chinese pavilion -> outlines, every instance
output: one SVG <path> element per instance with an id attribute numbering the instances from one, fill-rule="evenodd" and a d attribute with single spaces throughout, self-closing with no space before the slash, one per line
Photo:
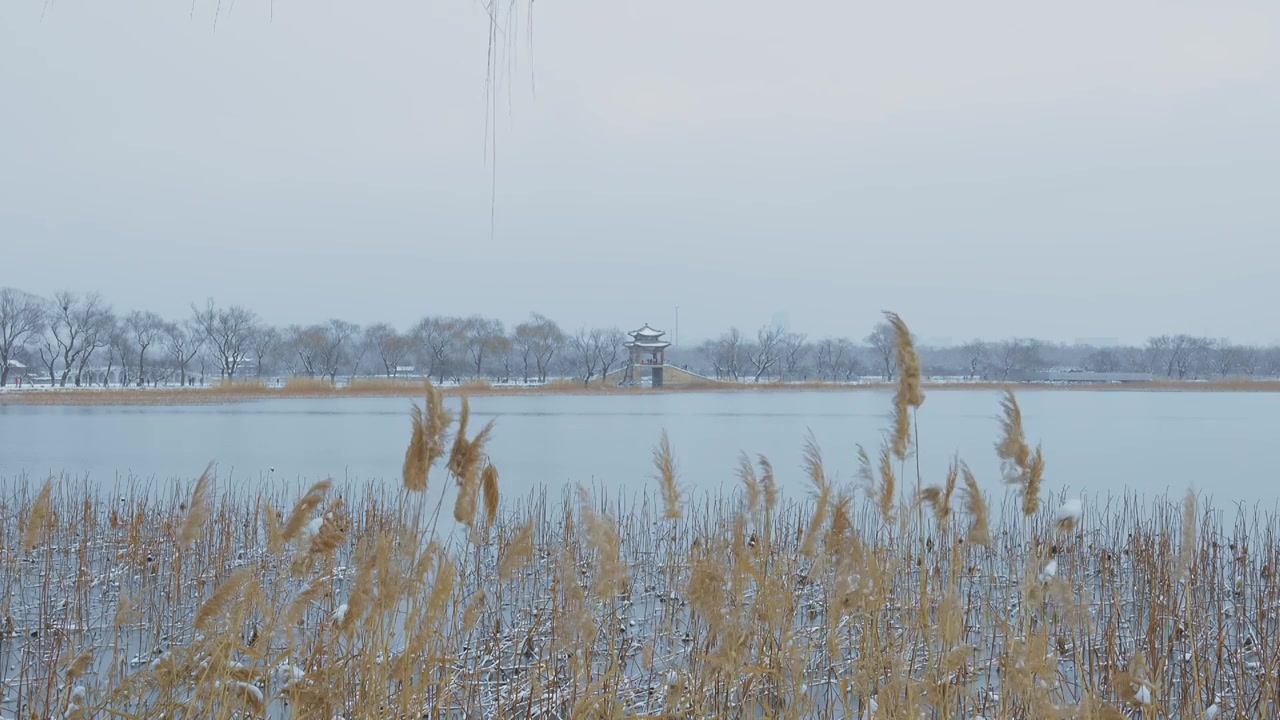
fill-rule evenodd
<path id="1" fill-rule="evenodd" d="M 652 387 L 660 387 L 663 383 L 663 367 L 665 363 L 665 349 L 672 344 L 662 339 L 666 332 L 653 329 L 647 323 L 644 327 L 628 333 L 631 339 L 623 344 L 629 349 L 629 380 L 635 382 L 639 380 L 639 375 L 636 371 L 647 367 L 651 369 Z"/>

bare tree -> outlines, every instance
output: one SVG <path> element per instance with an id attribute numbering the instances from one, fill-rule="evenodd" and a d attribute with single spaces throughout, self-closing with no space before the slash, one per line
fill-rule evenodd
<path id="1" fill-rule="evenodd" d="M 325 374 L 329 377 L 331 384 L 336 384 L 336 376 L 341 370 L 344 364 L 350 361 L 355 356 L 351 352 L 352 338 L 358 336 L 360 329 L 356 324 L 336 319 L 332 319 L 327 323 L 325 336 L 327 340 L 324 350 L 322 366 Z"/>
<path id="2" fill-rule="evenodd" d="M 895 331 L 889 323 L 882 321 L 876 325 L 872 332 L 864 340 L 870 347 L 883 368 L 883 375 L 886 381 L 892 381 L 894 373 L 894 355 L 896 343 Z"/>
<path id="3" fill-rule="evenodd" d="M 811 349 L 807 341 L 807 335 L 801 333 L 789 332 L 783 335 L 779 342 L 780 355 L 784 379 L 794 379 L 803 372 L 804 365 Z"/>
<path id="4" fill-rule="evenodd" d="M 968 379 L 973 380 L 978 378 L 985 377 L 987 368 L 990 364 L 991 349 L 988 343 L 981 340 L 975 339 L 962 346 L 961 350 L 966 360 Z"/>
<path id="5" fill-rule="evenodd" d="M 588 385 L 595 375 L 596 369 L 600 360 L 598 349 L 598 330 L 589 331 L 584 328 L 578 331 L 570 340 L 569 344 L 584 382 L 584 386 Z"/>
<path id="6" fill-rule="evenodd" d="M 817 343 L 815 350 L 815 362 L 816 370 L 820 378 L 824 378 L 833 382 L 837 380 L 840 374 L 840 369 L 843 364 L 845 353 L 849 351 L 849 344 L 842 339 L 830 338 L 825 338 Z"/>
<path id="7" fill-rule="evenodd" d="M 47 371 L 51 388 L 58 381 L 56 372 L 60 356 L 59 346 L 51 330 L 47 330 L 38 337 L 37 346 L 37 353 L 43 368 Z"/>
<path id="8" fill-rule="evenodd" d="M 1280 347 L 1271 347 L 1264 350 L 1259 360 L 1259 366 L 1261 373 L 1268 377 L 1276 377 L 1280 376 Z"/>
<path id="9" fill-rule="evenodd" d="M 462 335 L 462 321 L 457 318 L 436 316 L 423 318 L 414 328 L 413 335 L 415 343 L 419 346 L 424 366 L 424 375 L 435 375 L 442 382 L 454 361 Z"/>
<path id="10" fill-rule="evenodd" d="M 592 335 L 599 363 L 602 384 L 606 384 L 609 371 L 622 359 L 623 351 L 623 344 L 627 338 L 626 334 L 617 327 L 593 330 Z"/>
<path id="11" fill-rule="evenodd" d="M 475 377 L 479 379 L 483 374 L 484 361 L 489 355 L 499 353 L 505 340 L 505 332 L 502 322 L 496 319 L 486 318 L 476 315 L 462 321 L 460 329 L 460 339 L 467 352 Z"/>
<path id="12" fill-rule="evenodd" d="M 62 371 L 58 384 L 65 387 L 72 372 L 76 372 L 75 385 L 80 386 L 89 360 L 94 352 L 107 344 L 109 339 L 107 335 L 110 310 L 97 293 L 82 296 L 65 291 L 57 294 L 47 316 L 47 328 L 60 359 Z"/>
<path id="13" fill-rule="evenodd" d="M 1212 373 L 1221 377 L 1233 376 L 1240 373 L 1242 348 L 1231 343 L 1226 339 L 1220 339 L 1215 341 L 1210 341 L 1208 364 L 1210 365 Z"/>
<path id="14" fill-rule="evenodd" d="M 851 381 L 862 372 L 862 360 L 857 348 L 852 341 L 846 338 L 841 338 L 836 341 L 840 349 L 837 355 L 837 360 L 834 370 L 846 382 Z"/>
<path id="15" fill-rule="evenodd" d="M 1039 340 L 1016 338 L 995 344 L 992 350 L 992 363 L 1001 381 L 1008 380 L 1011 374 L 1024 373 L 1039 369 L 1044 364 L 1040 354 L 1040 345 Z"/>
<path id="16" fill-rule="evenodd" d="M 568 339 L 565 334 L 555 322 L 538 313 L 533 313 L 528 321 L 518 324 L 514 330 L 511 339 L 514 350 L 521 358 L 524 380 L 528 383 L 530 362 L 533 362 L 537 380 L 541 382 L 546 382 L 548 369 L 555 355 L 566 343 Z"/>
<path id="17" fill-rule="evenodd" d="M 1183 334 L 1155 336 L 1148 339 L 1146 349 L 1153 373 L 1161 373 L 1170 378 L 1176 376 L 1181 379 L 1198 370 L 1206 360 L 1211 343 L 1206 339 Z"/>
<path id="18" fill-rule="evenodd" d="M 252 339 L 259 322 L 254 311 L 235 305 L 218 309 L 211 298 L 203 309 L 193 304 L 194 320 L 203 332 L 206 346 L 211 350 L 225 380 L 234 380 L 236 371 L 250 353 Z"/>
<path id="19" fill-rule="evenodd" d="M 127 324 L 120 322 L 112 322 L 110 327 L 105 331 L 108 338 L 107 353 L 107 363 L 103 385 L 107 385 L 117 362 L 119 363 L 119 383 L 121 387 L 127 386 L 132 378 L 132 369 L 136 361 L 137 348 Z"/>
<path id="20" fill-rule="evenodd" d="M 759 382 L 761 378 L 778 364 L 781 355 L 780 350 L 780 344 L 784 333 L 780 327 L 772 326 L 766 326 L 758 329 L 756 342 L 749 349 L 748 357 L 755 371 L 754 382 Z"/>
<path id="21" fill-rule="evenodd" d="M 358 325 L 347 323 L 351 328 L 351 332 L 344 345 L 342 356 L 348 369 L 348 383 L 352 382 L 359 375 L 361 364 L 372 347 L 365 340 L 365 334 Z M 336 375 L 330 380 L 336 383 Z"/>
<path id="22" fill-rule="evenodd" d="M 1093 351 L 1087 355 L 1082 363 L 1083 369 L 1090 372 L 1103 373 L 1111 373 L 1118 372 L 1122 366 L 1121 358 L 1113 349 L 1102 348 Z"/>
<path id="23" fill-rule="evenodd" d="M 133 311 L 126 317 L 123 329 L 129 337 L 136 352 L 137 368 L 136 383 L 138 387 L 142 387 L 146 380 L 146 355 L 149 349 L 164 336 L 165 321 L 154 312 L 145 312 Z"/>
<path id="24" fill-rule="evenodd" d="M 1212 348 L 1213 344 L 1210 339 L 1202 337 L 1191 337 L 1177 365 L 1177 371 L 1180 379 L 1185 379 L 1189 374 L 1194 380 L 1212 374 Z"/>
<path id="25" fill-rule="evenodd" d="M 514 375 L 513 370 L 515 366 L 515 355 L 513 339 L 510 336 L 504 335 L 497 341 L 494 355 L 500 360 L 502 371 L 502 376 L 501 381 L 509 383 Z"/>
<path id="26" fill-rule="evenodd" d="M 307 326 L 291 326 L 285 330 L 285 342 L 292 362 L 291 367 L 310 377 L 326 377 L 336 386 L 336 376 L 348 361 L 348 352 L 353 339 L 359 331 L 358 326 L 345 321 L 334 319 L 326 323 Z"/>
<path id="27" fill-rule="evenodd" d="M 391 378 L 396 376 L 399 369 L 412 352 L 413 344 L 411 340 L 386 323 L 377 323 L 366 328 L 364 342 L 375 355 L 381 364 L 386 377 Z"/>
<path id="28" fill-rule="evenodd" d="M 1263 350 L 1254 346 L 1237 346 L 1239 371 L 1247 377 L 1251 377 L 1258 373 L 1263 355 Z"/>
<path id="29" fill-rule="evenodd" d="M 731 378 L 736 381 L 740 379 L 744 362 L 744 342 L 740 332 L 735 326 L 717 338 L 703 343 L 700 347 L 700 351 L 712 365 L 717 379 Z"/>
<path id="30" fill-rule="evenodd" d="M 298 325 L 290 325 L 284 329 L 283 341 L 286 349 L 286 364 L 291 375 L 303 375 L 314 378 L 319 374 L 321 346 L 325 343 L 323 326 L 317 325 L 302 326 Z"/>
<path id="31" fill-rule="evenodd" d="M 276 354 L 281 342 L 281 332 L 274 327 L 265 324 L 256 328 L 250 339 L 250 345 L 255 364 L 254 371 L 257 378 L 262 378 L 269 358 L 279 358 Z"/>
<path id="32" fill-rule="evenodd" d="M 77 388 L 90 381 L 88 374 L 92 358 L 97 351 L 107 346 L 110 341 L 109 332 L 117 321 L 109 307 L 105 307 L 94 323 L 88 327 L 87 331 L 83 336 L 82 350 L 77 361 L 74 383 Z"/>
<path id="33" fill-rule="evenodd" d="M 6 386 L 17 351 L 24 346 L 28 339 L 41 331 L 45 320 L 42 300 L 38 297 L 13 288 L 0 288 L 0 387 Z"/>
<path id="34" fill-rule="evenodd" d="M 1150 354 L 1146 348 L 1130 346 L 1124 348 L 1122 352 L 1124 366 L 1128 371 L 1138 373 L 1148 373 L 1155 374 L 1152 369 L 1153 363 Z"/>
<path id="35" fill-rule="evenodd" d="M 198 325 L 193 320 L 180 323 L 168 323 L 165 327 L 166 342 L 173 367 L 178 370 L 181 385 L 186 387 L 188 380 L 187 370 L 192 360 L 203 348 L 204 336 Z"/>
<path id="36" fill-rule="evenodd" d="M 833 368 L 835 364 L 834 357 L 837 352 L 837 341 L 833 338 L 824 338 L 818 341 L 814 349 L 814 356 L 815 370 L 819 378 L 835 382 L 836 374 Z"/>

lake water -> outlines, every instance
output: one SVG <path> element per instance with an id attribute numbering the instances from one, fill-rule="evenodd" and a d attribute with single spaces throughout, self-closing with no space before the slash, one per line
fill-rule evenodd
<path id="1" fill-rule="evenodd" d="M 472 401 L 474 417 L 498 420 L 489 454 L 500 469 L 504 492 L 519 494 L 543 484 L 558 490 L 567 483 L 593 484 L 630 493 L 652 483 L 651 452 L 663 429 L 668 430 L 679 464 L 681 482 L 690 489 L 711 491 L 734 485 L 738 452 L 763 453 L 773 461 L 784 491 L 805 492 L 800 449 L 809 430 L 822 447 L 830 475 L 850 481 L 856 474 L 856 443 L 874 454 L 889 419 L 890 394 L 876 391 L 838 392 L 679 393 L 646 395 L 481 397 Z M 397 482 L 409 428 L 409 399 L 270 399 L 213 406 L 110 407 L 0 405 L 0 478 L 40 480 L 50 474 L 66 474 L 108 484 L 125 475 L 161 480 L 194 477 L 213 459 L 222 475 L 247 483 L 269 480 L 298 484 L 325 477 Z M 1236 501 L 1274 503 L 1278 466 L 1274 459 L 1280 393 L 1032 391 L 1019 393 L 1029 442 L 1042 442 L 1047 461 L 1046 488 L 1052 492 L 1182 494 L 1189 485 L 1212 494 L 1219 506 Z M 920 457 L 926 483 L 941 481 L 949 458 L 958 451 L 986 486 L 999 494 L 999 466 L 992 447 L 999 434 L 999 394 L 980 391 L 933 391 L 919 413 Z"/>

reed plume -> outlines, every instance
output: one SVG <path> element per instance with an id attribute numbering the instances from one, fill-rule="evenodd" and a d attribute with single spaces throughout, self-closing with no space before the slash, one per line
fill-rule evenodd
<path id="1" fill-rule="evenodd" d="M 198 609 L 193 625 L 195 629 L 203 631 L 208 629 L 211 623 L 218 618 L 226 614 L 245 586 L 253 577 L 253 567 L 242 567 L 233 572 L 215 591 L 212 596 Z"/>
<path id="2" fill-rule="evenodd" d="M 471 527 L 474 523 L 482 482 L 479 465 L 485 457 L 484 449 L 494 427 L 494 421 L 490 420 L 474 437 L 468 439 L 466 435 L 470 417 L 469 400 L 464 396 L 462 400 L 462 407 L 452 449 L 447 465 L 449 471 L 453 474 L 458 491 L 453 513 L 456 521 Z"/>
<path id="3" fill-rule="evenodd" d="M 1001 419 L 1002 433 L 1001 439 L 996 445 L 997 455 L 1000 459 L 1005 482 L 1019 486 L 1023 501 L 1023 516 L 1030 517 L 1040 509 L 1040 491 L 1044 469 L 1044 458 L 1040 446 L 1033 452 L 1026 442 L 1020 407 L 1012 390 L 1007 388 L 1001 401 L 1002 415 Z"/>
<path id="4" fill-rule="evenodd" d="M 959 473 L 959 462 L 958 457 L 954 457 L 949 465 L 944 486 L 930 486 L 921 491 L 919 501 L 927 503 L 930 507 L 938 524 L 942 526 L 946 524 L 950 518 L 952 497 L 957 485 Z"/>
<path id="5" fill-rule="evenodd" d="M 771 462 L 763 455 L 759 455 L 758 460 L 761 470 L 760 482 L 764 498 L 766 511 L 771 513 L 777 504 L 778 496 L 774 472 Z"/>
<path id="6" fill-rule="evenodd" d="M 679 519 L 681 515 L 681 501 L 679 489 L 676 480 L 676 465 L 667 432 L 663 430 L 658 446 L 653 450 L 653 462 L 659 483 L 664 506 L 663 518 L 668 519 Z"/>
<path id="7" fill-rule="evenodd" d="M 295 505 L 281 532 L 281 537 L 286 543 L 298 538 L 309 521 L 312 515 L 323 501 L 332 484 L 328 479 L 314 484 Z"/>
<path id="8" fill-rule="evenodd" d="M 422 492 L 427 489 L 428 475 L 428 458 L 427 421 L 423 410 L 415 404 L 411 409 L 411 439 L 405 453 L 403 468 L 403 484 L 406 489 L 412 492 Z"/>
<path id="9" fill-rule="evenodd" d="M 982 493 L 975 478 L 967 465 L 962 462 L 960 468 L 965 487 L 962 492 L 965 511 L 970 516 L 971 524 L 967 536 L 967 541 L 972 544 L 984 546 L 989 544 L 989 516 L 985 498 Z"/>
<path id="10" fill-rule="evenodd" d="M 490 463 L 485 466 L 481 476 L 482 498 L 485 512 L 486 524 L 491 526 L 496 522 L 499 505 L 499 475 L 495 466 Z"/>
<path id="11" fill-rule="evenodd" d="M 213 465 L 211 461 L 197 481 L 193 491 L 187 515 L 182 526 L 179 536 L 180 542 L 183 547 L 189 546 L 197 539 L 209 516 L 209 487 Z"/>
<path id="12" fill-rule="evenodd" d="M 897 387 L 894 398 L 894 416 L 893 453 L 900 459 L 905 459 L 911 443 L 910 409 L 920 407 L 925 399 L 922 389 L 921 366 L 909 329 L 898 314 L 886 311 L 884 314 L 894 332 L 895 340 L 894 355 L 897 377 Z"/>
<path id="13" fill-rule="evenodd" d="M 66 682 L 71 683 L 83 675 L 91 668 L 94 656 L 92 649 L 85 649 L 73 657 L 67 665 L 66 674 Z"/>
<path id="14" fill-rule="evenodd" d="M 1019 472 L 1028 466 L 1031 451 L 1025 440 L 1021 411 L 1015 395 L 1011 389 L 1006 389 L 1001 402 L 1002 414 L 1001 422 L 1002 436 L 996 446 L 997 456 L 1009 466 L 1006 470 L 1006 478 L 1015 470 Z"/>
<path id="15" fill-rule="evenodd" d="M 804 537 L 801 554 L 812 558 L 821 528 L 825 525 L 830 502 L 831 490 L 826 478 L 821 452 L 811 432 L 806 438 L 803 453 L 804 467 L 812 485 L 815 508 Z"/>
<path id="16" fill-rule="evenodd" d="M 1182 504 L 1182 517 L 1181 540 L 1177 565 L 1177 578 L 1186 579 L 1192 565 L 1196 548 L 1197 524 L 1197 497 L 1194 490 L 1189 488 Z"/>
<path id="17" fill-rule="evenodd" d="M 469 398 L 464 395 L 461 400 L 461 408 L 454 440 L 446 468 L 455 476 L 455 481 L 463 477 L 468 450 L 468 442 L 466 436 L 470 419 L 470 413 Z"/>
<path id="18" fill-rule="evenodd" d="M 737 473 L 745 491 L 746 508 L 748 513 L 754 515 L 760 507 L 761 486 L 749 457 L 744 451 L 739 454 L 739 465 Z"/>
<path id="19" fill-rule="evenodd" d="M 499 566 L 499 578 L 503 580 L 510 579 L 516 570 L 534 553 L 535 522 L 532 517 L 524 524 L 514 537 L 503 549 L 500 555 Z"/>
<path id="20" fill-rule="evenodd" d="M 43 486 L 30 510 L 22 540 L 22 547 L 24 551 L 30 551 L 40 539 L 48 522 L 51 507 L 52 489 L 52 478 L 49 478 Z"/>
<path id="21" fill-rule="evenodd" d="M 1038 445 L 1032 454 L 1025 474 L 1026 479 L 1023 491 L 1023 513 L 1027 518 L 1034 515 L 1040 510 L 1040 493 L 1045 464 L 1041 447 Z"/>

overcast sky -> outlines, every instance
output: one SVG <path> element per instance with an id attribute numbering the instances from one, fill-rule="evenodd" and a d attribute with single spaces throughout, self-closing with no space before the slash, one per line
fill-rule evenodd
<path id="1" fill-rule="evenodd" d="M 170 0 L 11 0 L 0 4 L 0 283 L 44 294 L 63 288 L 101 290 L 118 309 L 145 308 L 176 316 L 205 296 L 250 306 L 280 325 L 329 318 L 408 324 L 425 313 L 488 314 L 512 323 L 537 309 L 566 325 L 671 326 L 677 305 L 686 339 L 782 319 L 810 335 L 865 335 L 881 308 L 896 309 L 927 340 L 1013 337 L 1136 339 L 1177 330 L 1249 341 L 1280 341 L 1280 4 L 1272 0 L 905 3 L 835 0 L 541 0 L 502 20 L 496 168 L 486 153 L 487 15 L 472 0 L 275 0 L 223 0 L 215 29 L 215 2 Z M 496 174 L 496 222 L 491 236 L 490 201 Z"/>

